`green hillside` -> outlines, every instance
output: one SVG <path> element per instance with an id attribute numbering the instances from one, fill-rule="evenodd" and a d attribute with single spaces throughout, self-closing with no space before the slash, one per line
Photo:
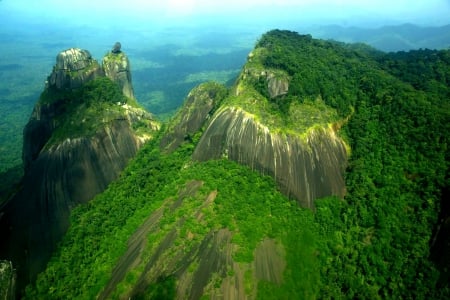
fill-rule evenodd
<path id="1" fill-rule="evenodd" d="M 226 159 L 198 162 L 190 159 L 199 139 L 189 139 L 173 153 L 160 152 L 159 144 L 168 126 L 161 128 L 158 136 L 144 146 L 115 183 L 90 202 L 74 209 L 71 216 L 71 227 L 44 272 L 39 275 L 36 283 L 27 287 L 25 299 L 84 299 L 105 298 L 160 299 L 183 298 L 182 291 L 192 299 L 224 297 L 235 291 L 234 296 L 264 299 L 374 299 L 396 298 L 417 299 L 445 299 L 450 297 L 448 258 L 432 255 L 438 245 L 446 242 L 433 233 L 440 219 L 447 220 L 447 225 L 441 223 L 441 230 L 448 229 L 449 211 L 441 211 L 444 191 L 449 189 L 449 154 L 450 110 L 449 103 L 450 63 L 448 50 L 393 54 L 378 52 L 368 47 L 317 40 L 294 32 L 274 30 L 262 35 L 244 68 L 248 73 L 243 72 L 227 98 L 214 111 L 227 106 L 239 106 L 274 131 L 302 133 L 312 126 L 333 126 L 349 145 L 351 154 L 345 174 L 346 196 L 342 199 L 332 197 L 316 200 L 314 210 L 302 208 L 295 201 L 281 194 L 272 179 Z M 288 93 L 271 97 L 264 80 L 242 74 L 256 74 L 262 69 L 271 71 L 290 84 Z"/>

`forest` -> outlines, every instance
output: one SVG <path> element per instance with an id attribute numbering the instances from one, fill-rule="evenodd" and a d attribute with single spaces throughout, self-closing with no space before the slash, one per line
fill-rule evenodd
<path id="1" fill-rule="evenodd" d="M 233 261 L 243 267 L 254 261 L 257 245 L 266 238 L 272 238 L 284 248 L 285 266 L 280 284 L 258 279 L 251 268 L 244 272 L 245 292 L 250 298 L 265 299 L 448 299 L 450 295 L 450 267 L 448 239 L 442 232 L 449 229 L 449 206 L 446 198 L 450 185 L 449 167 L 450 97 L 450 50 L 418 50 L 407 52 L 385 53 L 364 45 L 320 40 L 291 31 L 273 30 L 262 35 L 255 45 L 255 51 L 262 48 L 260 62 L 267 70 L 283 70 L 289 77 L 289 92 L 271 100 L 270 113 L 281 117 L 291 106 L 305 104 L 315 107 L 311 112 L 334 110 L 336 114 L 322 116 L 339 125 L 339 134 L 350 147 L 348 167 L 345 171 L 346 194 L 344 198 L 328 197 L 315 200 L 315 210 L 303 208 L 280 192 L 271 176 L 263 176 L 226 158 L 202 162 L 193 161 L 190 157 L 199 139 L 189 139 L 172 154 L 160 151 L 159 144 L 168 126 L 163 126 L 157 136 L 143 147 L 117 180 L 87 204 L 80 205 L 72 211 L 69 230 L 43 273 L 26 290 L 25 299 L 92 299 L 98 297 L 108 282 L 116 263 L 126 251 L 128 239 L 147 218 L 171 199 L 175 199 L 187 182 L 194 180 L 204 182 L 199 193 L 203 196 L 213 191 L 218 195 L 212 205 L 202 209 L 203 219 L 199 224 L 192 215 L 202 204 L 200 197 L 192 196 L 175 211 L 166 209 L 158 225 L 158 232 L 147 235 L 146 254 L 163 242 L 164 234 L 177 227 L 180 238 L 173 243 L 188 248 L 200 243 L 212 231 L 227 229 L 232 232 L 232 242 L 237 250 L 233 252 Z M 137 299 L 165 299 L 176 297 L 177 274 L 164 274 L 160 279 L 135 295 Z M 129 295 L 145 268 L 140 265 L 128 272 L 110 296 L 114 299 Z M 255 84 L 254 89 L 265 98 L 264 85 Z M 239 97 L 222 100 L 221 105 L 239 102 Z M 189 266 L 194 273 L 198 266 L 193 262 Z M 215 284 L 219 287 L 225 279 L 220 277 Z M 234 275 L 235 269 L 230 269 L 225 277 Z M 192 234 L 193 239 L 182 238 Z"/>

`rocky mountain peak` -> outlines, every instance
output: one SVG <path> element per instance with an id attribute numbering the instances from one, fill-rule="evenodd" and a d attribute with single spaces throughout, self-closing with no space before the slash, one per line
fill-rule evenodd
<path id="1" fill-rule="evenodd" d="M 75 71 L 85 68 L 91 64 L 93 59 L 89 51 L 77 48 L 71 48 L 61 52 L 57 55 L 56 62 L 56 69 L 60 70 L 64 70 Z"/>
<path id="2" fill-rule="evenodd" d="M 92 56 L 89 51 L 77 48 L 70 48 L 59 53 L 56 58 L 56 64 L 47 80 L 47 87 L 55 87 L 58 89 L 73 89 L 78 88 L 86 82 L 104 74 L 100 66 L 96 60 L 92 58 Z"/>
<path id="3" fill-rule="evenodd" d="M 118 42 L 116 42 L 111 51 L 104 56 L 102 62 L 102 66 L 106 76 L 115 82 L 118 83 L 121 88 L 123 93 L 126 97 L 134 99 L 135 98 L 132 83 L 130 64 L 129 60 L 127 56 L 121 49 L 121 44 Z"/>
<path id="4" fill-rule="evenodd" d="M 53 250 L 69 226 L 70 211 L 78 204 L 85 203 L 104 190 L 110 182 L 116 179 L 144 142 L 152 138 L 154 132 L 159 129 L 159 124 L 154 120 L 152 115 L 141 108 L 134 99 L 128 58 L 116 44 L 113 51 L 105 57 L 103 69 L 87 50 L 72 48 L 59 53 L 45 88 L 36 104 L 29 120 L 24 129 L 23 158 L 25 173 L 21 189 L 2 209 L 0 221 L 0 234 L 3 240 L 0 246 L 0 255 L 12 261 L 13 265 L 18 265 L 18 284 L 20 290 L 30 279 L 34 280 L 39 272 L 43 270 Z"/>

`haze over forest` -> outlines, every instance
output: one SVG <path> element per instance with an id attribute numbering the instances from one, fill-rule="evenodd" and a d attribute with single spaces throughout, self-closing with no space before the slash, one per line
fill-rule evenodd
<path id="1" fill-rule="evenodd" d="M 21 132 L 59 51 L 73 47 L 88 49 L 97 60 L 117 41 L 121 42 L 124 50 L 130 57 L 137 100 L 155 115 L 165 118 L 177 109 L 190 89 L 204 80 L 215 80 L 222 83 L 233 82 L 249 52 L 263 33 L 274 28 L 293 30 L 304 34 L 308 33 L 317 38 L 334 39 L 346 42 L 365 42 L 383 51 L 392 51 L 425 48 L 447 48 L 450 44 L 450 30 L 446 27 L 450 13 L 450 0 L 394 1 L 341 1 L 337 0 L 305 1 L 272 1 L 268 0 L 236 1 L 173 0 L 169 1 L 90 1 L 62 2 L 54 0 L 31 1 L 25 0 L 2 0 L 0 4 L 0 39 L 2 43 L 0 67 L 0 128 L 2 132 L 0 151 L 0 166 L 10 166 L 20 163 Z M 422 29 L 409 25 L 401 28 L 384 26 L 398 26 L 407 23 L 426 27 Z M 427 28 L 431 26 L 440 30 L 431 32 Z"/>
<path id="2" fill-rule="evenodd" d="M 31 1 L 25 0 L 2 0 L 0 4 L 0 18 L 2 22 L 0 33 L 1 48 L 0 75 L 0 171 L 21 163 L 22 130 L 42 89 L 59 52 L 72 47 L 89 50 L 97 60 L 119 40 L 131 61 L 134 87 L 138 101 L 147 109 L 161 118 L 166 118 L 178 108 L 189 91 L 196 85 L 207 80 L 213 80 L 231 85 L 245 61 L 246 56 L 263 33 L 274 28 L 293 30 L 303 34 L 312 34 L 314 38 L 333 39 L 345 42 L 364 42 L 384 51 L 393 51 L 426 48 L 447 48 L 450 44 L 450 31 L 447 24 L 450 13 L 450 0 L 406 1 L 340 1 L 336 0 L 306 1 L 268 1 L 206 1 L 202 0 L 172 1 L 91 1 L 62 2 L 54 0 Z"/>
<path id="3" fill-rule="evenodd" d="M 136 26 L 151 24 L 158 26 L 168 26 L 179 25 L 186 26 L 198 24 L 211 25 L 219 23 L 231 26 L 254 24 L 263 27 L 292 22 L 303 25 L 307 24 L 311 25 L 337 23 L 342 25 L 375 26 L 404 23 L 414 23 L 424 25 L 442 25 L 448 22 L 448 16 L 450 12 L 450 2 L 446 0 L 421 0 L 413 1 L 401 0 L 397 1 L 379 0 L 360 1 L 322 0 L 317 1 L 307 0 L 286 0 L 282 1 L 264 0 L 236 1 L 174 0 L 161 2 L 136 0 L 126 1 L 92 1 L 84 0 L 63 3 L 55 0 L 47 0 L 35 1 L 19 0 L 11 1 L 5 0 L 2 4 L 2 12 L 11 16 L 32 22 L 47 22 L 52 21 L 78 25 L 94 25 L 99 27 Z"/>

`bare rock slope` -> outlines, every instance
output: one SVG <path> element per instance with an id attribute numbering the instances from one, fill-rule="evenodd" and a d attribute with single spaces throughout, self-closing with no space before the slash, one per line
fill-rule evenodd
<path id="1" fill-rule="evenodd" d="M 89 51 L 78 49 L 69 49 L 58 54 L 55 65 L 40 100 L 35 107 L 29 121 L 24 130 L 23 158 L 25 171 L 22 188 L 17 195 L 1 208 L 0 229 L 2 240 L 0 251 L 1 256 L 10 259 L 18 271 L 19 288 L 23 288 L 23 284 L 34 279 L 39 272 L 43 270 L 54 248 L 69 226 L 69 217 L 71 209 L 80 203 L 85 203 L 104 190 L 111 181 L 115 180 L 140 147 L 160 127 L 150 114 L 137 106 L 129 93 L 122 94 L 122 88 L 115 86 L 124 82 L 119 78 L 116 83 L 107 80 L 103 68 L 90 56 Z M 78 92 L 88 84 L 94 83 L 83 93 Z M 87 96 L 97 100 L 85 104 Z M 126 55 L 122 51 L 121 55 L 128 62 Z M 131 88 L 131 80 L 125 83 Z M 108 65 L 114 69 L 114 62 Z M 100 91 L 104 94 L 92 95 Z M 122 100 L 114 103 L 116 98 Z M 95 83 L 99 78 L 104 80 Z M 136 123 L 140 127 L 137 132 Z"/>
<path id="2" fill-rule="evenodd" d="M 248 166 L 262 174 L 273 176 L 283 193 L 298 200 L 303 207 L 314 207 L 313 201 L 318 198 L 333 195 L 342 197 L 345 192 L 345 185 L 343 177 L 347 160 L 345 145 L 331 128 L 314 128 L 308 131 L 303 138 L 293 134 L 279 134 L 271 132 L 269 128 L 258 122 L 252 116 L 242 109 L 231 107 L 226 107 L 215 114 L 201 138 L 192 157 L 197 160 L 204 160 L 215 159 L 225 156 L 232 160 Z"/>

